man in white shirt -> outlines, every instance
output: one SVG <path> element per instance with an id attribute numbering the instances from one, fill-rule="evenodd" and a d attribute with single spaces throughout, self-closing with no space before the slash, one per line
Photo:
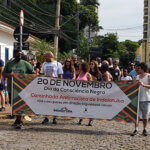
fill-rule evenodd
<path id="1" fill-rule="evenodd" d="M 136 80 L 139 80 L 139 92 L 138 96 L 139 102 L 139 116 L 140 118 L 140 114 L 142 115 L 143 125 L 143 133 L 141 133 L 145 136 L 147 136 L 147 129 L 149 117 L 150 100 L 150 74 L 147 73 L 148 66 L 144 63 L 140 63 L 138 66 L 138 71 L 139 75 L 137 75 Z M 135 129 L 133 133 L 132 132 L 131 136 L 135 136 L 138 132 L 138 123 L 140 122 L 136 123 L 135 125 Z M 138 118 L 138 122 L 139 120 Z"/>
<path id="2" fill-rule="evenodd" d="M 46 61 L 47 62 L 44 62 L 42 66 L 41 71 L 40 73 L 46 76 L 56 78 L 62 78 L 63 72 L 62 64 L 56 61 L 55 62 L 54 55 L 52 52 L 46 52 L 44 55 L 44 57 Z M 49 122 L 49 120 L 46 116 L 42 123 L 43 124 L 45 124 Z M 56 119 L 54 116 L 53 120 L 53 124 L 56 124 Z"/>
<path id="3" fill-rule="evenodd" d="M 128 74 L 128 70 L 127 69 L 123 69 L 123 77 L 122 75 L 121 80 L 132 80 L 132 79 Z"/>

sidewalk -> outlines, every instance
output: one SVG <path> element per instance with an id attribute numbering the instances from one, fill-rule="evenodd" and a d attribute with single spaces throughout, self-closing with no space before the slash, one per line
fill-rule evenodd
<path id="1" fill-rule="evenodd" d="M 11 108 L 9 104 L 7 104 L 5 105 L 6 109 L 6 110 L 2 112 L 0 112 L 0 119 L 5 119 L 6 117 L 6 119 L 9 118 L 10 118 L 11 112 Z"/>

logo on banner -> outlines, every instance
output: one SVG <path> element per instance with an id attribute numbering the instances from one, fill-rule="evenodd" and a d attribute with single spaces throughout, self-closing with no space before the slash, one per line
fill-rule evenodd
<path id="1" fill-rule="evenodd" d="M 86 107 L 84 110 L 84 113 L 87 113 L 88 111 L 88 109 Z"/>
<path id="2" fill-rule="evenodd" d="M 53 111 L 55 112 L 68 113 L 72 113 L 72 110 L 67 109 L 69 108 L 64 107 L 60 109 L 55 109 L 55 107 Z"/>

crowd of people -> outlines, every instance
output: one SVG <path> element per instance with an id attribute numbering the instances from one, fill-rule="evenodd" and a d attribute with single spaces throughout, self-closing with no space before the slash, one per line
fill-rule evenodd
<path id="1" fill-rule="evenodd" d="M 44 55 L 45 61 L 44 63 L 38 62 L 34 59 L 28 61 L 26 60 L 22 60 L 21 55 L 21 51 L 14 51 L 14 58 L 9 61 L 5 66 L 2 60 L 0 60 L 0 82 L 1 80 L 0 86 L 1 106 L 0 111 L 5 111 L 5 103 L 9 101 L 11 105 L 11 79 L 14 73 L 27 73 L 31 74 L 44 75 L 48 77 L 52 77 L 59 78 L 75 80 L 88 81 L 106 81 L 106 82 L 122 80 L 135 80 L 135 79 L 139 80 L 140 90 L 139 92 L 140 110 L 142 112 L 143 122 L 143 135 L 148 135 L 146 130 L 148 122 L 149 105 L 150 99 L 150 78 L 147 72 L 147 64 L 143 63 L 136 62 L 131 64 L 126 68 L 119 68 L 119 60 L 110 58 L 110 57 L 106 60 L 101 61 L 100 57 L 94 58 L 96 59 L 91 59 L 90 63 L 87 63 L 84 59 L 78 60 L 76 55 L 74 55 L 70 58 L 66 58 L 62 64 L 56 61 L 54 56 L 52 52 L 46 52 Z M 21 128 L 22 124 L 23 124 L 22 120 L 22 116 L 17 116 L 14 125 L 17 128 Z M 137 122 L 135 126 L 135 130 L 132 135 L 132 136 L 136 135 L 138 131 L 138 126 Z M 41 124 L 45 124 L 49 122 L 48 117 L 45 117 Z M 88 126 L 92 126 L 92 119 L 90 119 L 88 125 Z M 53 124 L 57 124 L 55 116 L 53 119 Z M 78 125 L 81 125 L 83 119 L 79 119 Z"/>

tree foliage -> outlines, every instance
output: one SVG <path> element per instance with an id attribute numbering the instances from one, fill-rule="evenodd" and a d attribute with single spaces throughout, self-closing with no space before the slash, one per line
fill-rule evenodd
<path id="1" fill-rule="evenodd" d="M 135 53 L 137 49 L 140 45 L 139 46 L 138 42 L 136 42 L 129 40 L 125 40 L 127 41 L 122 42 L 123 46 L 124 44 L 127 49 L 130 63 L 131 62 L 133 62 L 135 58 Z"/>
<path id="2" fill-rule="evenodd" d="M 0 20 L 1 20 L 14 26 L 18 26 L 19 24 L 19 14 L 21 9 L 25 10 L 24 11 L 25 17 L 25 26 L 29 31 L 32 34 L 42 39 L 46 39 L 46 41 L 53 41 L 54 37 L 54 29 L 57 33 L 57 29 L 55 27 L 55 22 L 56 4 L 57 0 L 29 0 L 23 1 L 17 0 L 9 1 L 12 2 L 6 6 L 8 7 L 4 7 L 3 2 L 4 4 L 4 0 L 0 0 Z M 78 39 L 78 34 L 77 23 L 78 25 L 77 16 L 77 12 L 80 11 L 88 10 L 88 12 L 86 13 L 80 13 L 79 18 L 79 25 L 80 29 L 79 34 L 82 33 L 85 26 L 89 25 L 94 28 L 94 27 L 98 25 L 98 16 L 96 12 L 94 7 L 90 5 L 84 6 L 77 3 L 76 0 L 61 0 L 61 10 L 60 22 L 59 43 L 59 49 L 61 53 L 65 52 L 69 52 L 72 48 L 73 49 L 77 47 Z"/>
<path id="3" fill-rule="evenodd" d="M 54 53 L 54 48 L 52 43 L 50 42 L 46 42 L 46 40 L 42 40 L 40 41 L 36 40 L 32 42 L 31 42 L 30 46 L 31 44 L 30 50 L 37 52 L 35 54 L 37 58 L 38 61 L 40 62 L 44 62 L 44 53 L 48 51 L 50 51 Z"/>
<path id="4" fill-rule="evenodd" d="M 102 58 L 103 60 L 109 58 L 107 57 L 117 58 L 121 59 L 120 60 L 121 67 L 122 66 L 126 67 L 128 64 L 129 63 L 134 62 L 135 57 L 135 53 L 137 49 L 140 45 L 139 46 L 138 42 L 134 42 L 129 40 L 127 40 L 123 42 L 119 42 L 116 34 L 112 33 L 109 33 L 103 36 L 99 36 L 95 37 L 94 41 L 97 43 L 98 47 L 101 47 L 103 49 L 103 53 Z"/>
<path id="5" fill-rule="evenodd" d="M 91 5 L 95 7 L 98 7 L 100 5 L 98 1 L 99 0 L 81 0 L 80 2 L 81 4 L 86 6 Z"/>

